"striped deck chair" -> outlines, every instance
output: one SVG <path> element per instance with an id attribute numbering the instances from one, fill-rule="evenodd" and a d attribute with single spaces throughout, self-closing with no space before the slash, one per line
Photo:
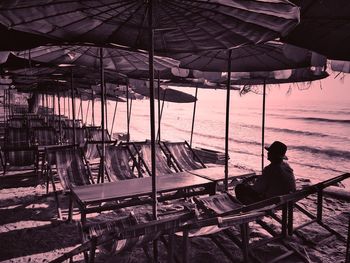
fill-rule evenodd
<path id="1" fill-rule="evenodd" d="M 75 129 L 76 137 L 75 144 L 84 144 L 86 140 L 86 138 L 85 129 L 76 127 Z M 72 144 L 74 143 L 73 134 L 74 136 L 73 127 L 65 127 L 63 128 L 64 134 L 64 138 L 68 144 Z"/>
<path id="2" fill-rule="evenodd" d="M 205 165 L 201 160 L 195 153 L 187 142 L 187 141 L 184 142 L 163 142 L 163 144 L 165 148 L 180 171 L 188 170 L 186 171 L 188 171 L 207 167 Z"/>
<path id="3" fill-rule="evenodd" d="M 84 185 L 93 184 L 94 182 L 89 166 L 85 164 L 83 156 L 83 149 L 77 146 L 59 146 L 47 149 L 46 153 L 47 159 L 51 166 L 49 169 L 48 175 L 51 181 L 55 196 L 59 217 L 61 217 L 61 211 L 58 197 L 54 180 L 53 171 L 56 170 L 58 177 L 64 191 L 69 193 L 72 187 Z M 71 212 L 72 207 L 70 206 L 69 217 L 69 221 L 71 218 Z M 55 169 L 52 168 L 55 166 Z"/>
<path id="4" fill-rule="evenodd" d="M 284 202 L 280 197 L 276 197 L 268 199 L 249 205 L 241 205 L 239 201 L 226 192 L 225 194 L 215 195 L 207 197 L 195 199 L 197 206 L 203 214 L 203 222 L 195 223 L 194 227 L 199 225 L 201 227 L 196 230 L 190 230 L 186 233 L 187 237 L 204 236 L 209 236 L 214 243 L 220 248 L 230 261 L 237 261 L 236 255 L 233 254 L 225 248 L 214 234 L 221 232 L 238 246 L 242 249 L 243 262 L 249 262 L 253 260 L 257 262 L 262 262 L 252 250 L 272 242 L 277 242 L 286 248 L 287 252 L 283 250 L 281 255 L 278 255 L 277 259 L 269 259 L 275 262 L 280 261 L 293 255 L 297 257 L 305 262 L 309 262 L 308 257 L 294 248 L 284 241 L 287 235 L 287 209 L 283 206 Z M 255 222 L 262 226 L 270 236 L 254 242 L 249 242 L 249 222 Z M 279 233 L 264 222 L 262 218 L 273 215 L 282 207 L 282 216 L 283 220 L 281 229 Z M 239 237 L 235 234 L 231 227 L 238 227 L 240 231 Z M 220 217 L 216 225 L 214 219 Z M 210 222 L 214 220 L 214 225 Z"/>
<path id="5" fill-rule="evenodd" d="M 37 147 L 29 146 L 24 146 L 20 147 L 18 146 L 14 147 L 10 147 L 6 145 L 3 149 L 4 157 L 4 169 L 3 173 L 6 174 L 6 172 L 11 171 L 13 171 L 34 172 L 34 175 L 38 174 L 37 173 L 38 166 L 37 153 Z"/>
<path id="6" fill-rule="evenodd" d="M 87 129 L 87 134 L 88 140 L 93 141 L 102 141 L 102 128 L 98 126 L 94 126 L 90 127 L 85 127 L 86 131 Z M 105 141 L 110 141 L 111 139 L 110 134 L 109 136 L 108 130 L 105 129 L 104 132 L 104 137 Z"/>
<path id="7" fill-rule="evenodd" d="M 57 145 L 59 141 L 58 140 L 58 136 L 56 130 L 52 127 L 38 127 L 33 129 L 33 135 L 34 143 L 40 146 L 51 145 Z"/>
<path id="8" fill-rule="evenodd" d="M 27 127 L 30 129 L 41 127 L 44 127 L 45 126 L 45 122 L 43 118 L 31 118 L 33 119 L 28 119 L 27 122 Z"/>
<path id="9" fill-rule="evenodd" d="M 128 216 L 104 222 L 88 224 L 81 227 L 82 239 L 83 243 L 79 246 L 50 262 L 59 263 L 71 258 L 77 254 L 84 253 L 86 262 L 94 262 L 96 250 L 96 248 L 99 248 L 100 253 L 106 254 L 110 256 L 114 254 L 119 254 L 125 251 L 130 251 L 134 248 L 142 246 L 147 257 L 149 257 L 147 245 L 148 243 L 166 235 L 173 235 L 177 230 L 181 230 L 184 225 L 195 217 L 194 211 L 190 211 L 164 218 L 143 223 L 139 223 L 133 214 L 128 215 Z M 168 258 L 172 258 L 174 251 L 173 244 L 168 244 Z"/>
<path id="10" fill-rule="evenodd" d="M 169 158 L 167 158 L 159 144 L 155 145 L 156 168 L 156 173 L 157 175 L 162 174 L 170 174 L 178 171 Z M 151 145 L 147 140 L 146 142 L 136 143 L 132 143 L 133 148 L 136 149 L 136 152 L 139 158 L 139 163 L 143 165 L 148 175 L 151 175 L 151 167 L 152 162 L 151 155 Z M 175 168 L 174 171 L 171 167 L 171 166 Z"/>
<path id="11" fill-rule="evenodd" d="M 108 177 L 110 181 L 115 182 L 120 180 L 124 180 L 128 179 L 137 178 L 132 169 L 132 166 L 135 165 L 138 170 L 139 176 L 141 176 L 141 172 L 136 162 L 136 158 L 132 154 L 127 145 L 120 145 L 116 146 L 112 145 L 105 146 L 105 164 L 107 173 L 107 177 Z M 130 162 L 134 163 L 131 167 Z"/>
<path id="12" fill-rule="evenodd" d="M 20 147 L 29 146 L 30 141 L 29 136 L 27 129 L 19 128 L 8 127 L 5 131 L 5 137 L 6 145 L 9 147 Z"/>
<path id="13" fill-rule="evenodd" d="M 16 128 L 20 128 L 25 127 L 25 125 L 26 123 L 24 118 L 16 118 L 12 119 L 9 119 L 7 122 L 7 127 Z"/>

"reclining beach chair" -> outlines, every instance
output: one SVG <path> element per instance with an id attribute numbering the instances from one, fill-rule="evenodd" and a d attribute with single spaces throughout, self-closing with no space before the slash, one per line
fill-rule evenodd
<path id="1" fill-rule="evenodd" d="M 165 148 L 180 171 L 184 171 L 186 170 L 188 171 L 202 168 L 206 168 L 206 166 L 196 154 L 187 142 L 187 141 L 183 142 L 163 142 L 163 144 Z"/>
<path id="2" fill-rule="evenodd" d="M 58 137 L 56 130 L 52 127 L 35 127 L 37 128 L 33 128 L 33 144 L 35 144 L 41 146 L 58 145 L 59 142 Z"/>
<path id="3" fill-rule="evenodd" d="M 29 118 L 27 121 L 27 128 L 30 129 L 42 127 L 46 126 L 45 125 L 45 120 L 42 118 Z"/>
<path id="4" fill-rule="evenodd" d="M 133 248 L 143 246 L 146 255 L 150 261 L 157 262 L 159 261 L 155 258 L 150 258 L 146 245 L 164 235 L 173 235 L 176 231 L 181 230 L 184 225 L 195 217 L 194 211 L 188 211 L 177 215 L 175 215 L 143 223 L 139 223 L 135 216 L 133 214 L 120 218 L 99 223 L 92 223 L 81 227 L 82 237 L 83 244 L 68 252 L 50 262 L 55 263 L 62 262 L 65 260 L 70 259 L 77 254 L 84 253 L 86 263 L 87 262 L 93 262 L 96 254 L 96 249 L 98 248 L 100 252 L 108 255 L 119 254 L 125 251 L 131 251 Z M 169 244 L 168 249 L 168 258 L 172 258 L 174 249 Z"/>
<path id="5" fill-rule="evenodd" d="M 85 127 L 87 135 L 88 141 L 102 141 L 102 128 L 98 126 L 90 126 L 92 127 L 86 126 L 88 127 Z M 105 129 L 104 132 L 104 140 L 106 141 L 110 141 L 111 139 L 110 134 L 109 136 L 108 130 Z"/>
<path id="6" fill-rule="evenodd" d="M 64 191 L 69 193 L 72 187 L 83 185 L 93 184 L 94 183 L 89 166 L 84 163 L 83 151 L 80 147 L 74 146 L 60 146 L 46 149 L 46 154 L 48 162 L 51 162 L 48 171 L 48 176 L 50 177 L 52 185 L 55 195 L 56 202 L 59 215 L 61 218 L 61 212 L 59 204 L 58 197 L 54 180 L 53 171 L 56 170 L 58 177 Z M 71 218 L 71 212 L 72 206 L 70 206 L 69 219 Z M 54 165 L 56 169 L 52 169 Z"/>
<path id="7" fill-rule="evenodd" d="M 21 173 L 37 175 L 38 168 L 38 164 L 37 147 L 33 146 L 10 146 L 6 145 L 2 148 L 4 157 L 3 164 L 3 173 L 5 174 L 9 171 L 16 171 L 16 172 L 20 171 Z"/>
<path id="8" fill-rule="evenodd" d="M 28 133 L 27 129 L 23 128 L 19 128 L 9 127 L 5 129 L 5 141 L 7 146 L 10 147 L 29 147 L 30 143 L 30 137 Z"/>
<path id="9" fill-rule="evenodd" d="M 151 166 L 152 162 L 151 155 L 151 145 L 148 140 L 147 142 L 143 142 L 131 143 L 131 146 L 134 151 L 138 157 L 138 163 L 142 164 L 148 175 L 151 176 Z M 178 172 L 178 170 L 172 161 L 165 155 L 161 145 L 156 143 L 155 147 L 156 169 L 156 173 L 157 175 L 162 174 L 170 174 L 176 172 Z"/>
<path id="10" fill-rule="evenodd" d="M 261 261 L 252 250 L 272 242 L 278 242 L 288 249 L 287 251 L 271 261 L 276 262 L 294 254 L 306 262 L 309 262 L 307 257 L 284 241 L 287 235 L 287 209 L 282 206 L 283 202 L 280 197 L 276 197 L 268 199 L 249 205 L 243 205 L 237 201 L 234 197 L 227 193 L 196 199 L 197 206 L 204 212 L 205 216 L 203 222 L 200 226 L 205 226 L 205 223 L 216 217 L 220 217 L 218 225 L 218 229 L 209 228 L 209 232 L 201 229 L 197 232 L 192 233 L 193 236 L 207 235 L 221 231 L 242 250 L 243 262 L 248 262 L 253 259 L 254 261 L 261 262 L 266 262 L 265 260 Z M 252 243 L 249 242 L 249 222 L 255 222 L 262 226 L 271 236 Z M 275 213 L 275 211 L 282 208 L 282 224 L 280 233 L 278 233 L 261 220 L 263 217 L 270 216 Z M 215 236 L 209 236 L 212 240 L 224 253 L 232 262 L 237 260 L 218 240 Z M 238 226 L 240 230 L 240 238 L 235 235 L 231 228 L 226 228 L 229 226 Z M 191 234 L 191 230 L 187 235 Z"/>
<path id="11" fill-rule="evenodd" d="M 85 129 L 76 127 L 75 129 L 75 133 L 76 137 L 75 140 L 75 144 L 84 144 L 86 140 L 86 136 Z M 65 127 L 63 128 L 64 134 L 64 140 L 69 144 L 73 144 L 74 142 L 74 134 L 73 127 Z"/>
<path id="12" fill-rule="evenodd" d="M 6 123 L 7 127 L 16 128 L 24 128 L 26 125 L 26 119 L 23 117 L 20 117 L 16 118 L 12 118 L 6 121 L 8 122 Z"/>
<path id="13" fill-rule="evenodd" d="M 135 158 L 127 145 L 121 145 L 113 146 L 115 145 L 109 145 L 105 147 L 105 165 L 108 179 L 113 182 L 140 177 L 142 177 L 142 174 L 138 164 Z M 133 172 L 132 167 L 136 166 L 138 172 L 138 176 Z M 129 164 L 132 163 L 132 165 Z"/>
<path id="14" fill-rule="evenodd" d="M 311 224 L 316 223 L 328 231 L 330 235 L 335 235 L 342 240 L 345 241 L 345 238 L 339 233 L 323 222 L 323 193 L 324 189 L 332 185 L 336 185 L 346 179 L 350 178 L 350 173 L 346 173 L 341 175 L 340 175 L 321 182 L 310 186 L 308 186 L 295 192 L 281 197 L 282 201 L 284 202 L 288 209 L 288 234 L 291 235 L 294 233 L 305 240 L 312 243 L 313 241 L 308 239 L 304 236 L 299 234 L 297 231 Z M 302 207 L 298 202 L 314 194 L 318 195 L 317 196 L 316 207 L 316 214 L 309 211 L 308 207 Z M 300 212 L 307 216 L 310 220 L 298 226 L 294 226 L 293 221 L 293 215 L 296 211 Z"/>

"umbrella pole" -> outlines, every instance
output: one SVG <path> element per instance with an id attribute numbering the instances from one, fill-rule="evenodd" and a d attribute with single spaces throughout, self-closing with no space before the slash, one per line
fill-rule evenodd
<path id="1" fill-rule="evenodd" d="M 165 89 L 163 94 L 162 103 L 162 104 L 159 117 L 159 124 L 161 124 L 161 121 L 164 108 L 165 98 L 167 89 Z M 160 129 L 158 129 L 157 138 L 159 137 L 159 141 L 160 139 Z"/>
<path id="2" fill-rule="evenodd" d="M 128 122 L 128 126 L 130 130 L 131 117 L 132 113 L 132 107 L 133 101 L 130 97 L 129 115 Z M 130 140 L 130 131 L 129 133 L 128 140 Z"/>
<path id="3" fill-rule="evenodd" d="M 71 94 L 72 110 L 73 127 L 73 145 L 77 144 L 76 143 L 76 137 L 75 120 L 75 99 L 73 83 L 73 68 L 71 68 Z"/>
<path id="4" fill-rule="evenodd" d="M 262 149 L 261 158 L 262 156 L 261 163 L 261 167 L 262 171 L 264 167 L 264 147 L 265 141 L 264 143 L 265 135 L 265 115 L 266 103 L 265 105 L 266 99 L 266 80 L 264 80 L 263 87 L 263 105 L 262 122 Z"/>
<path id="5" fill-rule="evenodd" d="M 98 180 L 98 182 L 100 178 L 102 183 L 104 182 L 105 162 L 105 132 L 104 134 L 105 126 L 105 83 L 104 76 L 103 57 L 103 48 L 100 48 L 100 64 L 101 92 L 101 118 L 102 138 L 102 149 L 101 153 L 100 170 L 100 174 Z"/>
<path id="6" fill-rule="evenodd" d="M 198 86 L 196 86 L 195 95 L 195 99 L 193 111 L 192 124 L 191 130 L 190 143 L 190 147 L 192 147 L 192 142 L 194 129 L 194 125 L 196 112 L 197 98 L 198 90 Z"/>
<path id="7" fill-rule="evenodd" d="M 58 107 L 59 123 L 59 141 L 61 145 L 62 143 L 62 132 L 61 117 L 61 105 L 60 94 L 58 91 Z"/>
<path id="8" fill-rule="evenodd" d="M 158 96 L 158 129 L 157 140 L 160 141 L 161 139 L 161 118 L 160 101 L 160 75 L 159 71 L 157 71 L 158 75 L 158 92 L 157 90 Z"/>
<path id="9" fill-rule="evenodd" d="M 127 142 L 129 142 L 130 136 L 129 118 L 129 113 L 130 115 L 129 110 L 129 87 L 130 86 L 126 85 L 126 96 L 127 102 L 126 100 L 127 104 Z"/>
<path id="10" fill-rule="evenodd" d="M 95 109 L 94 104 L 95 106 L 94 99 L 94 92 L 92 88 L 91 92 L 92 90 L 92 125 L 95 126 Z"/>
<path id="11" fill-rule="evenodd" d="M 89 110 L 90 104 L 90 100 L 88 100 L 87 110 L 86 111 L 86 116 L 84 124 L 85 122 L 85 126 L 87 123 Z"/>
<path id="12" fill-rule="evenodd" d="M 83 115 L 82 104 L 82 100 L 81 95 L 80 93 L 79 99 L 80 101 L 79 106 L 78 117 L 80 113 L 81 119 L 82 124 L 83 122 Z"/>
<path id="13" fill-rule="evenodd" d="M 45 116 L 46 114 L 46 123 L 48 123 L 49 117 L 49 100 L 48 96 L 49 98 L 48 93 L 47 91 L 45 94 L 46 105 L 46 109 L 45 114 L 46 112 Z"/>
<path id="14" fill-rule="evenodd" d="M 151 168 L 152 172 L 152 188 L 153 210 L 153 216 L 155 221 L 158 218 L 157 213 L 157 193 L 156 180 L 156 176 L 155 145 L 155 128 L 154 105 L 154 48 L 154 42 L 153 19 L 153 0 L 150 0 L 149 3 L 148 23 L 149 29 L 149 39 L 150 43 L 149 48 L 149 66 L 150 88 L 150 122 L 151 128 L 150 126 L 151 134 L 151 156 L 152 164 Z M 153 243 L 154 259 L 156 263 L 158 260 L 158 243 L 156 239 Z"/>
<path id="15" fill-rule="evenodd" d="M 115 103 L 115 107 L 113 117 L 111 131 L 110 136 L 112 140 L 113 137 L 114 125 L 117 109 L 119 96 L 117 96 L 117 99 Z"/>
<path id="16" fill-rule="evenodd" d="M 229 124 L 230 104 L 230 98 L 231 72 L 231 62 L 232 50 L 229 50 L 228 54 L 228 58 L 227 77 L 227 87 L 226 106 L 226 118 L 225 137 L 225 179 L 224 183 L 225 187 L 225 191 L 228 191 L 228 158 L 229 160 L 228 150 L 229 144 L 228 146 L 229 128 Z"/>
<path id="17" fill-rule="evenodd" d="M 107 131 L 108 129 L 108 106 L 107 108 L 108 102 L 108 100 L 105 96 L 104 108 L 105 106 L 105 125 Z M 104 89 L 106 93 L 106 88 L 104 88 Z M 103 131 L 104 133 L 104 130 Z"/>

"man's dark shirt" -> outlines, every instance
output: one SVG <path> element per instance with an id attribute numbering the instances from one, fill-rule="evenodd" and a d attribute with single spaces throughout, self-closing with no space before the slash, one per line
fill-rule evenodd
<path id="1" fill-rule="evenodd" d="M 260 175 L 252 188 L 266 198 L 281 195 L 287 194 L 291 192 L 295 191 L 296 187 L 294 174 L 292 169 L 287 162 L 280 161 L 282 162 L 272 163 L 264 168 L 261 177 Z"/>

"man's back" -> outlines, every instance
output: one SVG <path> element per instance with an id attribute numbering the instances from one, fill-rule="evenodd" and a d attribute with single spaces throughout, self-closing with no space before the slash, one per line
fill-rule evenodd
<path id="1" fill-rule="evenodd" d="M 296 188 L 294 175 L 293 170 L 288 163 L 282 161 L 280 162 L 274 162 L 264 168 L 261 176 L 259 176 L 256 182 L 253 187 L 254 190 L 262 194 L 265 198 L 269 198 L 269 197 L 287 194 L 291 192 L 295 191 Z"/>

